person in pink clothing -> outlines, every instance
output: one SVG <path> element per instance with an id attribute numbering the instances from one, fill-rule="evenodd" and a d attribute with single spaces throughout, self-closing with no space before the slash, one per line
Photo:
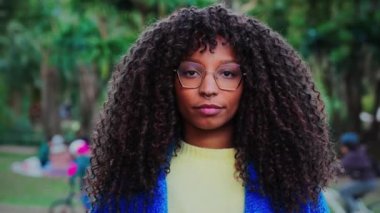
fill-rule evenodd
<path id="1" fill-rule="evenodd" d="M 84 187 L 84 178 L 86 174 L 88 167 L 90 164 L 90 159 L 91 153 L 89 145 L 85 140 L 81 139 L 77 139 L 70 143 L 69 150 L 73 158 L 73 161 L 71 162 L 69 167 L 67 171 L 67 174 L 70 178 L 70 184 L 74 185 L 75 186 L 77 182 L 79 183 L 79 187 L 81 192 L 81 200 L 83 205 L 86 210 L 90 210 L 90 202 Z"/>

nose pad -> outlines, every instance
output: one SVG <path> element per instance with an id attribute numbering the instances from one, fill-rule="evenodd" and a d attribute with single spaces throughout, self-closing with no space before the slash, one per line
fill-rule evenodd
<path id="1" fill-rule="evenodd" d="M 218 92 L 219 89 L 215 79 L 214 78 L 213 74 L 206 74 L 203 79 L 201 84 L 199 88 L 199 91 L 202 96 L 214 96 L 219 93 Z"/>

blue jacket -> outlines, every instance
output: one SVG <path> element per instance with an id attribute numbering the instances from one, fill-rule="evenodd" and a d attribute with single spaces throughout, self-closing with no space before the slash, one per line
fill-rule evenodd
<path id="1" fill-rule="evenodd" d="M 117 205 L 116 202 L 110 204 L 113 209 L 108 209 L 109 206 L 101 207 L 96 207 L 89 212 L 98 213 L 118 212 L 118 210 L 123 213 L 126 212 L 131 213 L 144 212 L 144 206 L 148 207 L 146 213 L 168 213 L 167 198 L 167 191 L 165 174 L 162 172 L 158 179 L 156 187 L 153 194 L 153 198 L 147 200 L 147 196 L 143 194 L 138 195 L 131 199 L 127 201 L 125 199 L 121 199 Z M 270 202 L 269 198 L 264 196 L 257 192 L 251 192 L 246 189 L 245 192 L 245 204 L 244 213 L 269 213 L 274 212 Z M 309 213 L 328 213 L 329 211 L 326 202 L 324 198 L 321 193 L 317 204 L 313 205 L 314 204 L 310 202 L 302 206 L 300 212 Z M 250 168 L 249 171 L 251 180 L 257 183 L 257 176 L 253 168 Z"/>

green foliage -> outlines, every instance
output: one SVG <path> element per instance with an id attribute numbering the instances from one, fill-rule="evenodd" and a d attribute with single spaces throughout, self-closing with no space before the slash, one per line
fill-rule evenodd
<path id="1" fill-rule="evenodd" d="M 30 122 L 28 108 L 41 100 L 42 83 L 40 69 L 44 54 L 48 56 L 48 65 L 58 70 L 60 85 L 59 102 L 69 101 L 73 104 L 74 120 L 80 120 L 79 99 L 79 66 L 93 66 L 99 81 L 97 85 L 100 89 L 99 104 L 105 99 L 106 84 L 111 75 L 114 66 L 133 44 L 142 30 L 151 23 L 169 14 L 178 8 L 186 6 L 196 6 L 201 7 L 221 2 L 216 0 L 171 0 L 167 1 L 149 0 L 145 1 L 127 0 L 94 0 L 90 1 L 68 0 L 31 0 L 26 2 L 14 1 L 7 1 L 6 6 L 10 10 L 1 28 L 4 32 L 0 37 L 0 134 L 11 129 L 21 129 L 25 132 L 35 131 L 39 123 Z M 380 58 L 380 27 L 379 5 L 370 0 L 357 1 L 351 0 L 344 1 L 284 0 L 235 0 L 233 4 L 237 10 L 242 9 L 249 15 L 255 16 L 283 35 L 306 59 L 318 58 L 312 69 L 324 97 L 329 115 L 347 116 L 343 88 L 336 89 L 331 86 L 343 82 L 344 75 L 361 71 L 355 67 L 362 61 L 368 61 L 361 52 L 372 54 L 372 58 Z M 363 108 L 367 111 L 372 103 L 368 97 L 373 97 L 372 80 L 363 86 Z M 374 70 L 380 65 L 372 60 L 369 66 L 373 69 L 365 72 L 365 76 L 374 76 Z M 15 103 L 24 103 L 23 109 L 15 107 Z M 327 61 L 325 65 L 319 64 L 321 61 Z"/>
<path id="2" fill-rule="evenodd" d="M 308 61 L 313 63 L 312 70 L 318 86 L 322 93 L 332 125 L 336 128 L 350 128 L 347 124 L 353 123 L 354 119 L 358 119 L 358 115 L 354 115 L 348 111 L 359 106 L 351 106 L 354 102 L 366 111 L 374 107 L 373 97 L 380 94 L 374 94 L 375 80 L 363 82 L 364 78 L 375 79 L 375 73 L 379 68 L 379 63 L 374 59 L 380 57 L 380 44 L 379 40 L 380 36 L 380 23 L 379 2 L 370 0 L 356 1 L 352 0 L 342 1 L 316 1 L 310 0 L 306 1 L 292 0 L 269 0 L 267 1 L 256 1 L 248 11 L 246 7 L 251 2 L 247 1 L 241 1 L 243 6 L 248 13 L 267 23 L 271 27 L 282 34 Z M 352 88 L 356 96 L 347 93 L 346 88 Z M 348 101 L 354 98 L 355 101 Z"/>
<path id="3" fill-rule="evenodd" d="M 41 101 L 42 80 L 41 75 L 41 64 L 45 57 L 48 66 L 58 70 L 60 91 L 59 98 L 61 103 L 68 100 L 74 107 L 73 111 L 74 119 L 80 120 L 81 116 L 78 109 L 79 105 L 79 66 L 93 66 L 99 80 L 97 87 L 101 88 L 99 100 L 104 100 L 105 88 L 114 66 L 127 51 L 130 45 L 134 43 L 141 31 L 148 25 L 159 18 L 167 15 L 179 7 L 192 5 L 203 6 L 216 2 L 212 0 L 189 0 L 155 1 L 157 0 L 123 2 L 118 0 L 114 0 L 109 2 L 98 0 L 87 2 L 76 0 L 48 0 L 44 1 L 33 0 L 21 3 L 16 1 L 8 4 L 12 15 L 4 25 L 6 30 L 4 34 L 0 36 L 0 67 L 2 71 L 0 75 L 0 82 L 6 86 L 0 86 L 1 95 L 0 120 L 0 133 L 3 137 L 1 143 L 12 141 L 24 141 L 19 134 L 29 136 L 31 132 L 38 131 L 40 124 L 31 122 L 28 109 L 34 104 Z M 23 110 L 15 108 L 14 103 L 25 103 Z M 124 5 L 123 9 L 116 6 Z"/>
<path id="4" fill-rule="evenodd" d="M 363 111 L 370 112 L 374 111 L 373 107 L 374 105 L 375 97 L 371 94 L 370 93 L 366 94 L 366 95 L 362 97 L 361 101 L 363 106 Z"/>
<path id="5" fill-rule="evenodd" d="M 2 60 L 2 71 L 4 80 L 7 84 L 9 91 L 18 91 L 20 92 L 26 89 L 28 89 L 29 85 L 35 83 L 34 78 L 35 75 L 38 74 L 38 67 L 39 55 L 36 48 L 35 44 L 33 42 L 33 36 L 31 32 L 26 30 L 22 23 L 21 23 L 16 20 L 12 20 L 7 24 L 6 35 L 1 37 L 1 44 L 3 51 L 0 52 Z"/>

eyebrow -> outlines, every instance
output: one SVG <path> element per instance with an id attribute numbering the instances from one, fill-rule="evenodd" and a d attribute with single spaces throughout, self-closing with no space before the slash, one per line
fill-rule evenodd
<path id="1" fill-rule="evenodd" d="M 232 60 L 221 60 L 220 62 L 221 64 L 234 63 L 238 64 L 236 60 L 230 59 Z M 203 66 L 203 65 L 199 60 L 191 58 L 188 58 L 183 61 L 193 62 L 197 63 Z"/>

